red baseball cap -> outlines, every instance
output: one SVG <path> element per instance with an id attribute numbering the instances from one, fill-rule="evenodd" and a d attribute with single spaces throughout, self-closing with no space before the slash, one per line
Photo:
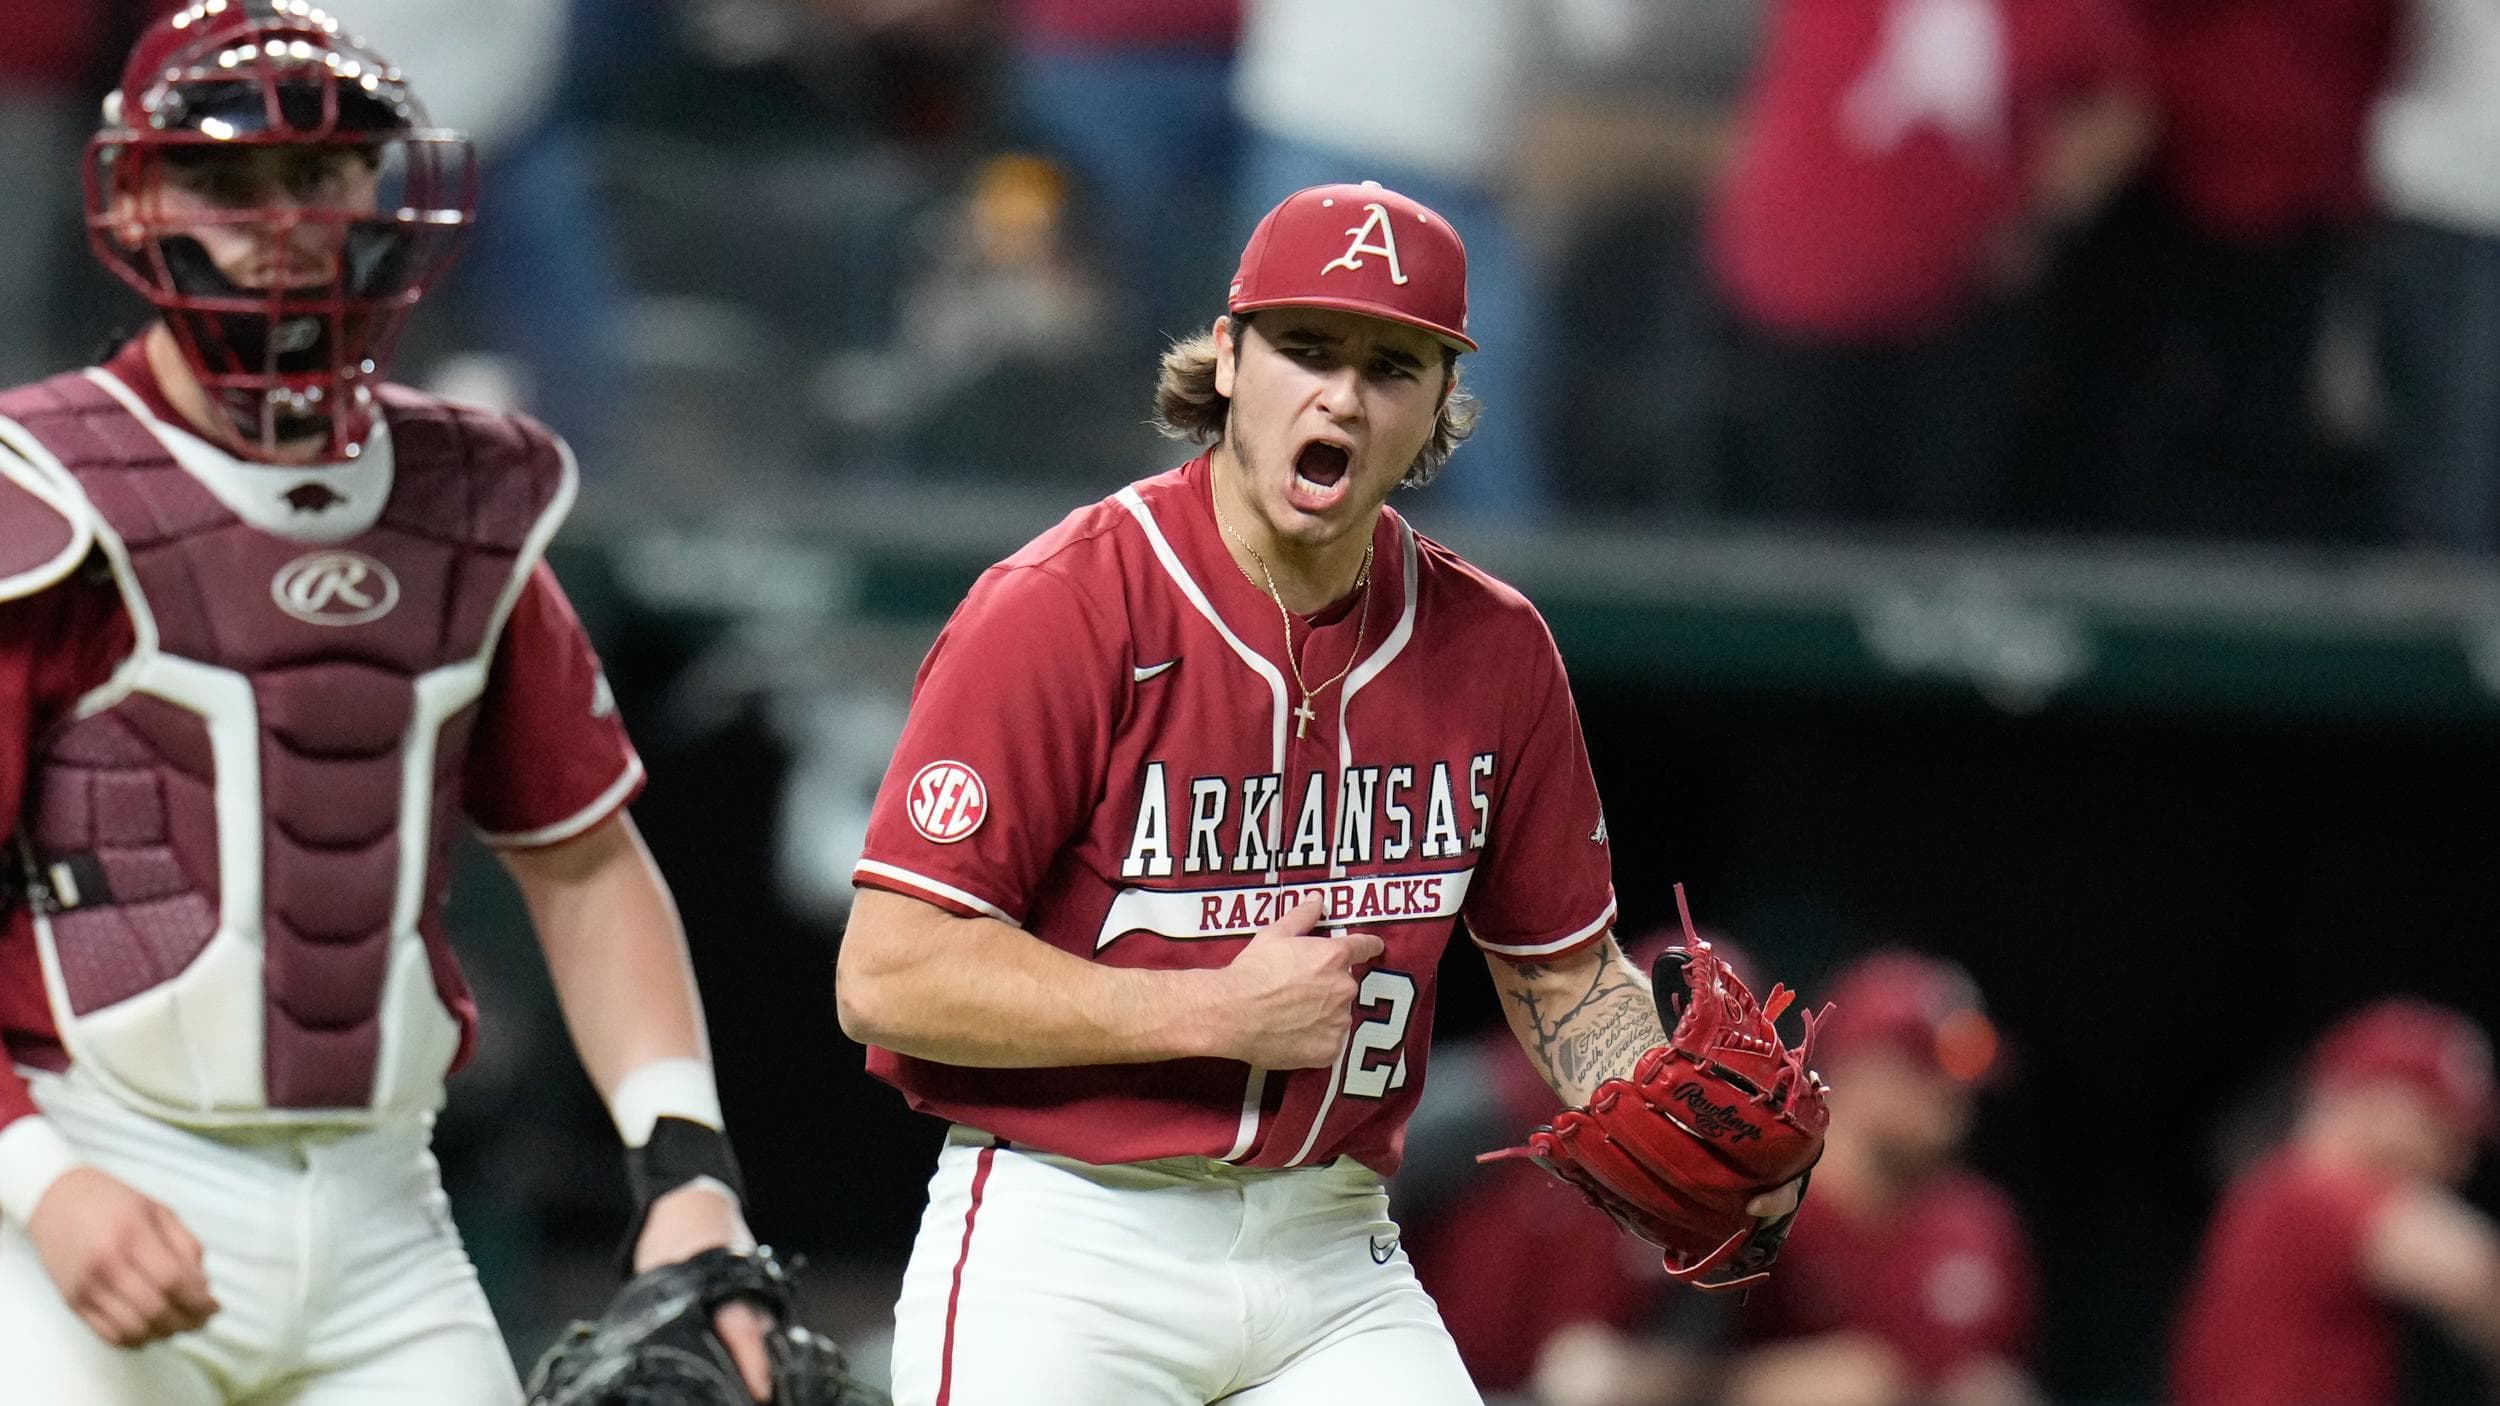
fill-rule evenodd
<path id="1" fill-rule="evenodd" d="M 1478 349 L 1467 333 L 1466 252 L 1460 236 L 1442 216 L 1409 198 L 1370 181 L 1310 187 L 1292 194 L 1263 217 L 1250 237 L 1230 289 L 1227 310 L 1236 315 L 1281 306 L 1321 307 L 1367 315 L 1418 327 L 1463 352 Z"/>
<path id="2" fill-rule="evenodd" d="M 1837 1063 L 1859 1052 L 1884 1048 L 1904 1053 L 1959 1082 L 1976 1085 L 2004 1072 L 2002 1038 L 1985 1010 L 1978 987 L 1965 969 L 1950 960 L 1901 949 L 1883 949 L 1852 963 L 1837 974 L 1826 994 L 1833 1010 L 1817 1027 L 1817 1062 Z"/>
<path id="3" fill-rule="evenodd" d="M 2312 1089 L 2349 1088 L 2378 1080 L 2405 1084 L 2424 1096 L 2443 1120 L 2487 1137 L 2500 1132 L 2500 1093 L 2495 1092 L 2493 1049 L 2486 1031 L 2461 1012 L 2417 997 L 2395 997 L 2376 1001 L 2345 1017 L 2320 1037 L 2309 1058 L 2308 1079 Z"/>

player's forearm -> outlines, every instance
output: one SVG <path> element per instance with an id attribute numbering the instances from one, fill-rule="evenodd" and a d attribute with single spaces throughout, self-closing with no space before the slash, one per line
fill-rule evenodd
<path id="1" fill-rule="evenodd" d="M 2374 1217 L 2362 1244 L 2362 1269 L 2367 1283 L 2382 1296 L 2429 1314 L 2500 1375 L 2500 1225 L 2452 1192 L 2425 1184 L 2413 1184 L 2390 1196 Z"/>
<path id="2" fill-rule="evenodd" d="M 983 918 L 961 918 L 914 899 L 864 887 L 858 894 L 837 967 L 836 996 L 842 1027 L 853 1039 L 922 1059 L 969 1067 L 1019 1068 L 1150 1062 L 1216 1053 L 1205 972 L 1139 971 L 1107 967 L 1070 955 L 1009 924 Z"/>
<path id="3" fill-rule="evenodd" d="M 1610 936 L 1589 950 L 1562 963 L 1541 964 L 1494 958 L 1489 961 L 1505 1015 L 1530 1060 L 1566 1105 L 1584 1105 L 1597 1085 L 1610 1078 L 1628 1076 L 1640 1054 L 1666 1038 L 1647 981 L 1630 965 Z"/>
<path id="4" fill-rule="evenodd" d="M 661 1060 L 709 1058 L 700 1006 L 679 918 L 672 900 L 630 819 L 619 816 L 574 839 L 541 849 L 510 851 L 501 855 L 529 909 L 569 1031 L 588 1073 L 603 1096 L 612 1094 L 626 1075 Z"/>

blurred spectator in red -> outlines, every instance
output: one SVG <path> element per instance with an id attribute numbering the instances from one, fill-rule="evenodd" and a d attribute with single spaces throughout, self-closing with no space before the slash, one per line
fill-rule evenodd
<path id="1" fill-rule="evenodd" d="M 1205 291 L 1228 278 L 1238 242 L 1231 217 L 1234 170 L 1240 139 L 1230 88 L 1243 0 L 1008 0 L 1017 44 L 1019 116 L 1041 148 L 1070 168 L 1077 181 L 1078 220 L 1109 286 L 1125 291 L 1133 305 L 1122 310 L 1142 341 L 1159 354 L 1163 340 L 1202 331 Z"/>
<path id="2" fill-rule="evenodd" d="M 2500 398 L 2492 390 L 2493 369 L 2500 366 L 2500 7 L 2487 0 L 2410 0 L 2397 74 L 2376 108 L 2371 134 L 2371 170 L 2385 213 L 2377 245 L 2377 336 L 2393 527 L 2407 542 L 2489 555 L 2500 551 Z"/>
<path id="3" fill-rule="evenodd" d="M 1999 1037 L 1968 974 L 1948 960 L 1891 949 L 1853 963 L 1824 992 L 1835 1008 L 1813 1048 L 1813 1063 L 1831 1084 L 1832 1121 L 1824 1156 L 1777 1270 L 1739 1312 L 1738 1337 L 1748 1345 L 1727 1367 L 1721 1397 L 1730 1406 L 1904 1406 L 1908 1403 L 2009 1406 L 2042 1399 L 2030 1375 L 2040 1288 L 2021 1214 L 2002 1190 L 1958 1164 L 1981 1087 L 2003 1067 Z"/>
<path id="4" fill-rule="evenodd" d="M 2030 343 L 2020 307 L 2057 230 L 2088 214 L 2136 161 L 2148 134 L 2135 34 L 2120 0 L 1774 0 L 1766 49 L 1740 116 L 1735 150 L 1709 216 L 1708 257 L 1737 332 L 1737 486 L 1775 514 L 1827 519 L 1893 516 L 1959 526 L 1993 518 L 2011 457 L 2017 386 Z"/>
<path id="5" fill-rule="evenodd" d="M 2389 68 L 2396 0 L 2134 0 L 2144 19 L 2162 131 L 2153 166 L 2096 240 L 2071 316 L 2093 424 L 2077 467 L 2094 480 L 2088 512 L 2104 527 L 2211 535 L 2305 536 L 2353 530 L 2356 506 L 2332 476 L 2312 392 L 2329 294 L 2353 254 L 2371 204 L 2364 169 L 2365 124 Z"/>
<path id="6" fill-rule="evenodd" d="M 2302 1112 L 2288 1142 L 2238 1177 L 2218 1208 L 2179 1318 L 2169 1371 L 2177 1406 L 2393 1406 L 2399 1399 L 2400 1307 L 2425 1311 L 2500 1374 L 2500 1230 L 2455 1193 L 2496 1124 L 2492 1050 L 2487 1034 L 2461 1012 L 2401 997 L 2366 1006 L 2327 1032 L 2309 1055 Z"/>
<path id="7" fill-rule="evenodd" d="M 56 0 L 0 0 L 0 119 L 0 238 L 0 385 L 36 379 L 57 361 L 48 341 L 58 253 L 81 248 L 78 146 L 94 126 L 106 76 L 98 70 L 128 25 L 135 34 L 137 6 L 127 0 L 66 4 Z"/>

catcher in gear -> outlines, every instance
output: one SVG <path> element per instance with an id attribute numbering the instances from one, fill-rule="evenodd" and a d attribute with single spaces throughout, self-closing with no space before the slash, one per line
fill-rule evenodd
<path id="1" fill-rule="evenodd" d="M 1815 1028 L 1832 1010 L 1805 1014 L 1803 1037 L 1792 1049 L 1776 1025 L 1796 993 L 1776 984 L 1761 1002 L 1693 929 L 1681 884 L 1675 891 L 1687 942 L 1659 955 L 1651 986 L 1666 1038 L 1637 1057 L 1628 1076 L 1602 1080 L 1583 1106 L 1566 1110 L 1519 1146 L 1483 1155 L 1481 1161 L 1526 1156 L 1573 1187 L 1628 1230 L 1663 1250 L 1665 1270 L 1675 1279 L 1712 1291 L 1737 1287 L 1765 1278 L 1795 1219 L 1794 1204 L 1764 1220 L 1765 1200 L 1794 1182 L 1801 1198 L 1805 1179 L 1821 1153 L 1829 1119 L 1825 1085 L 1809 1066 Z"/>
<path id="2" fill-rule="evenodd" d="M 572 450 L 534 420 L 430 397 L 389 379 L 397 334 L 471 227 L 476 165 L 467 139 L 432 125 L 410 77 L 306 0 L 189 0 L 139 35 L 87 149 L 90 247 L 155 315 L 103 363 L 0 392 L 0 853 L 0 1286 L 0 1350 L 11 1400 L 103 1406 L 210 1406 L 282 1395 L 299 1406 L 519 1406 L 523 1386 L 460 1238 L 449 1233 L 431 1137 L 448 1078 L 477 1049 L 478 1008 L 461 974 L 444 902 L 458 845 L 473 831 L 514 878 L 582 1064 L 606 1102 L 638 1187 L 636 1268 L 748 1242 L 682 925 L 628 809 L 644 776 L 588 639 L 543 554 L 581 488 Z M 763 1318 L 741 1302 L 720 1327 L 759 1398 L 769 1385 Z"/>
<path id="3" fill-rule="evenodd" d="M 795 1323 L 790 1274 L 769 1249 L 716 1250 L 647 1271 L 624 1284 L 597 1321 L 578 1321 L 542 1356 L 531 1373 L 527 1406 L 742 1406 L 755 1399 L 716 1327 L 716 1314 L 731 1303 L 750 1303 L 773 1319 L 765 1343 L 770 1365 L 772 1406 L 892 1406 L 889 1396 L 855 1378 L 837 1345 Z"/>

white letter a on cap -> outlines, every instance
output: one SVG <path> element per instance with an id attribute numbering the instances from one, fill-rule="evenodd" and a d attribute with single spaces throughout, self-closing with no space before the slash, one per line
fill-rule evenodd
<path id="1" fill-rule="evenodd" d="M 1395 243 L 1393 225 L 1384 205 L 1376 202 L 1366 205 L 1367 219 L 1363 224 L 1347 231 L 1354 239 L 1343 255 L 1323 266 L 1321 276 L 1341 268 L 1354 272 L 1364 267 L 1361 254 L 1378 254 L 1388 259 L 1393 284 L 1402 286 L 1409 281 L 1402 271 Z M 1378 243 L 1373 242 L 1374 230 L 1378 231 Z"/>

